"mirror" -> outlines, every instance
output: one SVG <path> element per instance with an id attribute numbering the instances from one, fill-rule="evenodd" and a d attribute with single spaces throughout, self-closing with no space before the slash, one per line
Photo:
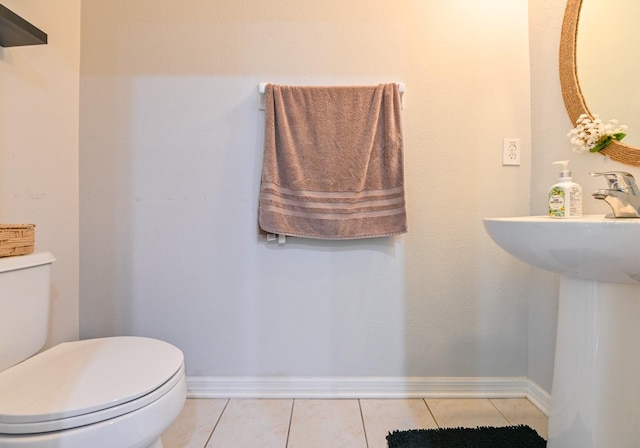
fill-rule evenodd
<path id="1" fill-rule="evenodd" d="M 590 109 L 604 120 L 615 118 L 622 124 L 628 125 L 630 129 L 640 130 L 640 89 L 636 87 L 638 70 L 640 66 L 640 29 L 635 23 L 640 15 L 640 2 L 636 0 L 583 0 L 580 13 L 577 37 L 576 59 L 577 73 L 583 95 Z M 640 132 L 633 132 L 624 139 L 625 143 L 640 147 Z"/>
<path id="2" fill-rule="evenodd" d="M 614 15 L 615 24 L 608 27 L 602 23 L 603 13 L 597 10 L 598 6 L 590 5 L 595 0 L 568 0 L 562 28 L 560 48 L 560 78 L 564 102 L 571 120 L 574 124 L 579 115 L 584 113 L 591 115 L 590 108 L 605 121 L 615 117 L 622 124 L 628 125 L 631 136 L 626 137 L 625 142 L 614 141 L 600 152 L 614 160 L 629 165 L 640 166 L 640 148 L 632 145 L 632 135 L 637 133 L 636 137 L 640 143 L 640 126 L 634 124 L 640 121 L 640 114 L 626 111 L 621 108 L 616 108 L 614 95 L 622 95 L 623 103 L 629 103 L 629 96 L 633 95 L 637 89 L 625 87 L 625 83 L 618 78 L 619 72 L 615 68 L 627 63 L 637 52 L 626 52 L 613 63 L 603 59 L 599 49 L 588 47 L 589 33 L 588 29 L 582 30 L 583 20 L 586 28 L 595 26 L 598 31 L 596 37 L 600 45 L 606 45 L 607 50 L 614 46 L 619 46 L 619 42 L 631 40 L 629 34 L 633 28 L 621 28 L 621 15 L 610 9 L 618 10 L 613 3 L 606 1 L 604 7 L 609 9 L 609 13 L 603 15 Z M 603 84 L 607 87 L 619 85 L 622 91 L 618 94 L 608 90 L 601 94 Z M 620 37 L 609 39 L 609 34 L 618 29 L 622 29 Z M 630 20 L 638 16 L 625 10 L 623 15 L 628 15 Z M 595 62 L 588 62 L 592 54 L 599 59 Z M 580 39 L 578 35 L 578 25 L 580 21 Z M 586 66 L 578 66 L 583 60 Z M 601 29 L 606 29 L 608 33 L 603 33 Z M 584 47 L 577 51 L 579 45 Z M 593 20 L 599 21 L 594 25 Z"/>

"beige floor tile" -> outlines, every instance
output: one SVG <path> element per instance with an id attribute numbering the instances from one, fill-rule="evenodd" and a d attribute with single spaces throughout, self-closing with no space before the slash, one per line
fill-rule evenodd
<path id="1" fill-rule="evenodd" d="M 163 444 L 164 448 L 203 448 L 212 432 L 227 402 L 227 399 L 187 399 L 185 405 L 180 414 L 171 426 L 162 435 Z"/>
<path id="2" fill-rule="evenodd" d="M 548 439 L 548 418 L 537 408 L 530 402 L 524 398 L 522 399 L 491 399 L 491 401 L 496 407 L 507 419 L 513 425 L 527 425 L 536 430 L 541 437 Z"/>
<path id="3" fill-rule="evenodd" d="M 366 448 L 366 442 L 359 404 L 357 399 L 345 400 L 331 400 L 295 400 L 291 428 L 287 448 Z"/>
<path id="4" fill-rule="evenodd" d="M 438 428 L 428 408 L 423 399 L 360 399 L 368 445 L 368 448 L 387 448 L 386 435 L 394 430 L 425 429 Z"/>
<path id="5" fill-rule="evenodd" d="M 366 448 L 368 440 L 368 448 L 387 448 L 386 437 L 388 431 L 421 428 L 446 427 L 499 426 L 525 424 L 535 429 L 544 439 L 548 437 L 548 418 L 526 399 L 493 399 L 489 400 L 471 399 L 405 399 L 319 400 L 294 400 L 263 400 L 189 399 L 178 418 L 163 434 L 164 448 L 204 448 L 210 438 L 207 448 L 327 448 Z"/>
<path id="6" fill-rule="evenodd" d="M 206 448 L 282 448 L 286 446 L 287 436 L 291 415 L 293 400 L 243 399 L 231 399 L 226 407 L 222 416 Z"/>
<path id="7" fill-rule="evenodd" d="M 439 427 L 443 428 L 460 427 L 495 426 L 495 427 L 508 426 L 509 423 L 488 399 L 427 399 L 426 401 Z"/>

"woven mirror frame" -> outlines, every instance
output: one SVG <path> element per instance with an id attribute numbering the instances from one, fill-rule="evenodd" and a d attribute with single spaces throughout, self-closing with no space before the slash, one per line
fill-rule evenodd
<path id="1" fill-rule="evenodd" d="M 577 34 L 580 11 L 582 4 L 582 0 L 568 0 L 562 26 L 559 59 L 560 79 L 564 103 L 571 121 L 575 125 L 577 118 L 582 114 L 592 115 L 588 109 L 581 91 L 577 74 L 576 54 Z M 627 165 L 640 166 L 640 148 L 629 145 L 613 140 L 607 147 L 599 152 L 614 160 Z"/>

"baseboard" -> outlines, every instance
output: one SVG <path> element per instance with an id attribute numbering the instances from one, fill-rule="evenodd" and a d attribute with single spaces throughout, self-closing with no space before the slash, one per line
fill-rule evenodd
<path id="1" fill-rule="evenodd" d="M 527 395 L 528 400 L 538 408 L 542 412 L 547 416 L 549 415 L 550 403 L 550 394 L 535 383 L 529 380 Z"/>
<path id="2" fill-rule="evenodd" d="M 449 377 L 445 378 L 425 377 L 196 377 L 192 376 L 187 378 L 188 397 L 193 398 L 370 398 L 527 398 L 546 415 L 549 405 L 549 394 L 525 377 L 477 377 L 469 378 Z"/>

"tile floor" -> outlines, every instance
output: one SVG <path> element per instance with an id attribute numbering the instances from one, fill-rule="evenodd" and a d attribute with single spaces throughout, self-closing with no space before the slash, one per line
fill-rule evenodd
<path id="1" fill-rule="evenodd" d="M 388 431 L 406 429 L 449 427 L 503 426 L 525 424 L 535 429 L 542 437 L 547 438 L 547 417 L 526 399 L 295 399 L 188 399 L 181 413 L 174 423 L 163 435 L 163 448 L 385 448 Z"/>

